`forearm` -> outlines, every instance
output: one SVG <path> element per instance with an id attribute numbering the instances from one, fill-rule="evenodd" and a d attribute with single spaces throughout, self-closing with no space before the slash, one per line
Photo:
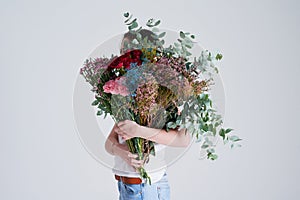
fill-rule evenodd
<path id="1" fill-rule="evenodd" d="M 118 136 L 116 132 L 116 125 L 115 125 L 108 137 L 105 143 L 105 148 L 108 153 L 112 155 L 117 156 L 124 160 L 127 164 L 137 169 L 143 165 L 145 161 L 143 160 L 137 160 L 138 156 L 137 154 L 133 154 L 130 152 L 126 143 L 123 144 L 119 143 L 118 138 Z"/>
<path id="2" fill-rule="evenodd" d="M 121 151 L 122 147 L 121 149 L 122 144 L 120 144 L 118 140 L 118 135 L 115 133 L 114 128 L 115 130 L 115 125 L 112 130 L 105 143 L 105 148 L 108 153 L 112 155 L 115 155 L 120 156 Z"/>
<path id="3" fill-rule="evenodd" d="M 105 144 L 105 148 L 108 153 L 112 155 L 115 155 L 116 151 L 114 148 L 116 147 L 118 141 L 112 137 L 110 137 L 106 140 Z"/>
<path id="4" fill-rule="evenodd" d="M 164 129 L 158 129 L 142 126 L 141 125 L 139 129 L 141 137 L 152 141 L 157 143 L 166 145 L 170 146 L 179 147 L 186 147 L 189 145 L 190 141 L 190 136 L 186 131 L 186 129 L 183 129 L 179 131 L 174 129 L 167 131 Z"/>

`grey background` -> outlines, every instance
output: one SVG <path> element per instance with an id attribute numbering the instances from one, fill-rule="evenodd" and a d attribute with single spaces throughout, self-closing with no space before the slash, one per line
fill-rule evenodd
<path id="1" fill-rule="evenodd" d="M 0 63 L 1 67 L 0 82 L 1 93 L 0 172 L 0 199 L 8 200 L 13 199 L 77 199 L 117 199 L 117 186 L 110 169 L 103 166 L 90 156 L 81 144 L 76 132 L 73 118 L 72 103 L 73 86 L 83 60 L 99 44 L 112 36 L 125 31 L 122 13 L 128 11 L 134 14 L 142 25 L 150 16 L 161 19 L 163 28 L 189 31 L 197 35 L 198 41 L 207 49 L 221 51 L 224 55 L 220 68 L 226 95 L 226 106 L 225 125 L 234 128 L 236 133 L 243 139 L 242 148 L 230 150 L 229 146 L 218 145 L 217 152 L 220 157 L 217 161 L 197 160 L 197 147 L 195 146 L 181 159 L 168 169 L 172 200 L 191 199 L 254 199 L 271 200 L 288 199 L 295 200 L 299 198 L 300 162 L 298 153 L 300 149 L 299 118 L 299 64 L 300 6 L 298 1 L 158 1 L 49 1 L 22 1 L 1 1 L 0 6 Z"/>

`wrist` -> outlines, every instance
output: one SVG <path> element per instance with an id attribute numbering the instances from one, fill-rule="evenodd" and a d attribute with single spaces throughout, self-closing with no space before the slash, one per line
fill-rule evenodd
<path id="1" fill-rule="evenodd" d="M 148 132 L 148 127 L 140 125 L 138 127 L 138 133 L 139 137 L 146 139 L 148 139 L 148 135 L 149 137 L 147 130 Z"/>

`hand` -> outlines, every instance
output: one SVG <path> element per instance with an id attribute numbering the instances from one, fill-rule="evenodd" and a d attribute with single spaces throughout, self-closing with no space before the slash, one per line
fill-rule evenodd
<path id="1" fill-rule="evenodd" d="M 135 168 L 136 168 L 137 172 L 138 172 L 137 168 L 142 167 L 144 163 L 144 160 L 137 160 L 138 156 L 137 154 L 132 154 L 129 150 L 127 145 L 125 144 L 118 144 L 118 149 L 117 154 L 128 164 Z"/>
<path id="2" fill-rule="evenodd" d="M 115 129 L 116 133 L 122 137 L 122 139 L 126 140 L 130 139 L 134 137 L 141 137 L 140 124 L 139 126 L 136 122 L 129 120 L 124 120 L 126 121 L 122 121 L 117 124 L 117 128 Z"/>

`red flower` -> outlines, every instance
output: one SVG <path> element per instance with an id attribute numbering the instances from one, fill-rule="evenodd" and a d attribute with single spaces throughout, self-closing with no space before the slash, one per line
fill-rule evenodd
<path id="1" fill-rule="evenodd" d="M 129 51 L 122 55 L 114 59 L 108 66 L 108 68 L 112 69 L 116 68 L 118 69 L 124 67 L 125 69 L 129 69 L 131 63 L 137 63 L 138 66 L 142 64 L 141 58 L 142 54 L 142 51 L 140 50 L 131 50 L 133 51 Z"/>

